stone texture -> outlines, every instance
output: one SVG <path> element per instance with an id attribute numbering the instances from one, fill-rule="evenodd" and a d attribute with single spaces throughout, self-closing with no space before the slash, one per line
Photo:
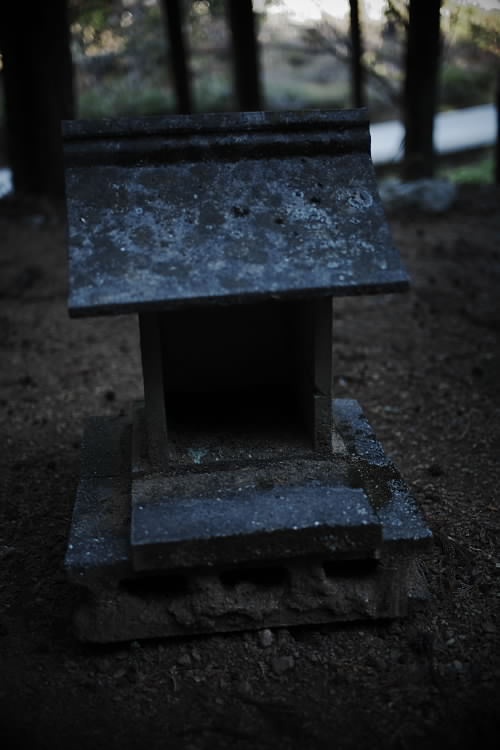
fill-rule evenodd
<path id="1" fill-rule="evenodd" d="M 82 467 L 66 562 L 71 579 L 87 587 L 90 596 L 76 618 L 81 639 L 105 641 L 405 615 L 413 586 L 412 561 L 431 537 L 409 492 L 354 401 L 332 401 L 332 296 L 404 289 L 408 281 L 384 217 L 371 161 L 368 125 L 365 111 L 310 112 L 244 113 L 65 124 L 65 143 L 70 255 L 69 269 L 70 313 L 76 315 L 139 312 L 145 395 L 145 419 L 137 405 L 128 417 L 89 421 L 84 440 Z M 294 667 L 293 657 L 285 657 L 274 666 L 278 674 Z"/>
<path id="2" fill-rule="evenodd" d="M 80 476 L 84 478 L 115 477 L 128 474 L 129 470 L 129 444 L 128 421 L 121 417 L 103 419 L 99 417 L 90 417 L 86 421 L 81 449 L 81 467 Z"/>
<path id="3" fill-rule="evenodd" d="M 394 468 L 390 460 L 386 455 L 381 444 L 376 438 L 372 428 L 365 416 L 359 403 L 352 399 L 335 399 L 333 403 L 334 418 L 336 426 L 349 448 L 350 453 L 361 459 L 366 459 L 372 466 Z"/>
<path id="4" fill-rule="evenodd" d="M 258 633 L 258 637 L 260 645 L 264 648 L 269 648 L 273 644 L 274 640 L 274 636 L 272 630 L 265 628 L 267 629 L 262 630 Z"/>
<path id="5" fill-rule="evenodd" d="M 266 561 L 265 565 L 256 564 L 187 568 L 138 574 L 133 568 L 130 547 L 130 462 L 131 420 L 104 418 L 88 422 L 84 443 L 92 443 L 95 435 L 107 435 L 107 453 L 115 455 L 109 466 L 128 466 L 128 473 L 113 477 L 89 477 L 89 466 L 79 487 L 65 565 L 72 580 L 88 588 L 90 596 L 77 613 L 77 635 L 84 640 L 105 642 L 196 633 L 268 628 L 283 625 L 309 624 L 406 615 L 410 597 L 423 597 L 422 580 L 418 574 L 417 555 L 430 542 L 430 534 L 408 490 L 393 467 L 387 468 L 381 459 L 374 436 L 356 402 L 335 401 L 334 414 L 343 414 L 342 428 L 349 455 L 347 459 L 290 461 L 275 469 L 275 481 L 280 482 L 286 477 L 291 485 L 297 476 L 334 487 L 349 477 L 354 489 L 363 485 L 373 514 L 381 524 L 383 539 L 375 560 L 356 550 L 347 559 L 333 560 L 333 555 Z M 363 442 L 363 459 L 351 449 L 359 423 L 374 442 L 373 463 L 370 468 L 369 442 Z M 264 467 L 247 467 L 240 470 L 245 482 L 251 475 L 258 481 L 266 476 Z M 192 481 L 196 474 L 185 478 L 185 493 L 203 489 L 202 480 Z"/>
<path id="6" fill-rule="evenodd" d="M 105 587 L 109 584 L 114 587 L 119 579 L 132 573 L 129 549 L 130 486 L 127 477 L 100 478 L 82 479 L 79 484 L 76 497 L 71 528 L 65 561 L 65 565 L 73 583 L 89 586 Z"/>
<path id="7" fill-rule="evenodd" d="M 114 590 L 94 589 L 89 600 L 79 609 L 76 619 L 76 633 L 81 640 L 104 642 L 214 632 L 225 632 L 273 627 L 398 617 L 406 615 L 408 610 L 408 593 L 412 572 L 405 557 L 381 562 L 372 574 L 354 577 L 347 572 L 344 576 L 329 577 L 320 561 L 308 560 L 287 564 L 284 568 L 286 579 L 282 584 L 257 584 L 243 579 L 232 586 L 224 583 L 220 576 L 191 573 L 187 576 L 188 592 L 183 594 L 170 593 L 167 581 L 163 593 L 159 584 L 154 592 L 136 587 L 130 590 L 126 581 Z"/>
<path id="8" fill-rule="evenodd" d="M 192 117 L 174 116 L 133 121 L 65 124 L 65 138 L 69 239 L 69 305 L 72 315 L 131 312 L 210 302 L 241 302 L 253 299 L 337 295 L 398 290 L 408 284 L 384 217 L 370 155 L 368 122 L 364 110 L 349 111 L 218 114 Z"/>
<path id="9" fill-rule="evenodd" d="M 382 539 L 381 526 L 362 489 L 303 484 L 297 487 L 276 487 L 270 490 L 242 489 L 234 495 L 227 496 L 222 493 L 214 497 L 174 497 L 163 494 L 161 480 L 135 480 L 133 487 L 131 538 L 133 562 L 135 570 L 154 570 L 199 567 L 205 565 L 236 564 L 240 562 L 289 559 L 295 557 L 318 556 L 329 557 L 349 553 L 359 556 L 372 555 L 380 546 Z"/>

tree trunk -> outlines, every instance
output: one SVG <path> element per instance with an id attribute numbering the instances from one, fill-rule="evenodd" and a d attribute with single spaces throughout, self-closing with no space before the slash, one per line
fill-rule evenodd
<path id="1" fill-rule="evenodd" d="M 0 47 L 3 57 L 3 80 L 4 88 L 7 156 L 12 171 L 15 191 L 32 194 L 60 196 L 64 194 L 64 180 L 61 132 L 61 120 L 74 118 L 73 78 L 67 1 L 33 2 L 0 3 Z"/>
<path id="2" fill-rule="evenodd" d="M 496 98 L 497 126 L 496 144 L 495 151 L 495 181 L 497 185 L 500 185 L 500 66 L 497 71 Z"/>
<path id="3" fill-rule="evenodd" d="M 177 112 L 186 114 L 192 112 L 193 108 L 190 75 L 188 63 L 188 46 L 185 37 L 183 26 L 183 17 L 182 0 L 162 0 L 167 37 L 169 45 L 177 103 Z"/>
<path id="4" fill-rule="evenodd" d="M 351 49 L 351 70 L 353 107 L 361 107 L 365 106 L 364 88 L 364 79 L 362 61 L 363 50 L 361 29 L 359 13 L 359 4 L 358 0 L 350 0 L 350 27 Z"/>
<path id="5" fill-rule="evenodd" d="M 438 99 L 438 84 L 440 49 L 440 14 L 441 0 L 410 0 L 409 9 L 409 22 L 407 36 L 404 100 L 405 150 L 403 168 L 404 179 L 414 179 L 433 176 L 435 168 L 435 155 L 433 143 L 433 128 Z"/>
<path id="6" fill-rule="evenodd" d="M 252 4 L 252 0 L 227 0 L 227 9 L 232 38 L 235 81 L 238 102 L 240 111 L 255 111 L 261 109 L 261 92 L 255 18 Z"/>

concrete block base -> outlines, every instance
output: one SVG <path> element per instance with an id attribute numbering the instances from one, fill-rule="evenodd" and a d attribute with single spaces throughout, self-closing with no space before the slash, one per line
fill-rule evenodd
<path id="1" fill-rule="evenodd" d="M 262 544 L 265 555 L 245 553 L 242 559 L 225 551 L 217 560 L 217 538 L 213 542 L 206 559 L 192 557 L 192 540 L 185 539 L 191 565 L 179 564 L 183 559 L 177 542 L 171 566 L 164 560 L 158 569 L 141 570 L 134 562 L 131 539 L 133 417 L 90 419 L 84 435 L 82 474 L 77 494 L 65 565 L 71 581 L 87 588 L 87 598 L 76 613 L 76 632 L 81 641 L 104 642 L 367 619 L 406 616 L 411 598 L 423 596 L 418 571 L 418 559 L 432 537 L 412 497 L 376 439 L 357 402 L 337 399 L 333 404 L 334 422 L 347 450 L 344 455 L 320 460 L 308 457 L 289 462 L 261 462 L 255 468 L 266 499 L 273 486 L 284 495 L 294 496 L 294 512 L 300 515 L 301 487 L 306 504 L 313 493 L 318 517 L 323 517 L 321 543 L 307 545 L 309 531 L 298 531 L 297 544 L 293 536 L 297 523 L 285 530 L 287 543 L 283 544 L 283 530 L 270 528 L 267 535 L 255 537 L 255 550 Z M 345 514 L 353 498 L 361 499 L 352 506 L 358 515 L 367 502 L 370 532 L 352 536 L 352 545 L 340 544 L 339 521 L 331 522 L 333 542 L 329 549 L 324 524 L 343 515 L 334 513 L 331 502 L 346 503 Z M 252 549 L 248 532 L 244 531 L 241 548 L 233 539 L 231 550 Z M 239 470 L 246 479 L 255 469 L 248 467 L 230 467 L 232 483 Z M 317 491 L 325 487 L 325 503 L 330 503 L 327 515 L 323 514 Z M 193 477 L 200 483 L 199 468 L 193 467 Z M 263 502 L 260 494 L 254 502 Z"/>
<path id="2" fill-rule="evenodd" d="M 143 579 L 122 579 L 114 589 L 94 589 L 87 602 L 80 607 L 76 617 L 76 634 L 83 641 L 107 642 L 192 634 L 258 629 L 270 627 L 328 623 L 364 619 L 403 617 L 408 613 L 409 590 L 413 585 L 416 573 L 412 561 L 405 559 L 392 559 L 350 572 L 348 564 L 336 567 L 323 560 L 299 560 L 268 568 L 231 570 L 217 572 L 154 576 Z"/>

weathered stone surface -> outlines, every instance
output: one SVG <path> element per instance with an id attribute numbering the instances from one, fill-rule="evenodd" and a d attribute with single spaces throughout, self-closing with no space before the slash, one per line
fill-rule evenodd
<path id="1" fill-rule="evenodd" d="M 74 583 L 90 586 L 94 584 L 99 587 L 106 586 L 108 581 L 115 586 L 118 579 L 132 572 L 129 549 L 130 485 L 127 480 L 119 477 L 105 478 L 81 479 L 77 492 L 65 563 L 66 569 Z"/>
<path id="2" fill-rule="evenodd" d="M 128 465 L 129 439 L 128 431 L 123 428 L 129 423 L 122 417 L 108 418 L 104 419 L 100 417 L 91 417 L 86 420 L 81 449 L 81 466 L 80 477 L 85 478 L 112 477 L 128 474 L 129 469 Z"/>
<path id="3" fill-rule="evenodd" d="M 95 585 L 101 588 L 109 584 L 115 587 L 120 577 L 131 574 L 129 533 L 130 521 L 130 455 L 131 425 L 126 417 L 112 418 L 93 418 L 87 420 L 82 445 L 82 471 L 75 502 L 65 563 L 66 570 L 73 582 L 84 585 Z"/>
<path id="4" fill-rule="evenodd" d="M 86 641 L 104 642 L 202 633 L 257 629 L 269 627 L 352 621 L 406 616 L 408 609 L 408 591 L 412 576 L 408 561 L 403 557 L 382 562 L 370 572 L 355 577 L 347 571 L 329 576 L 320 560 L 291 561 L 282 566 L 283 578 L 279 582 L 262 580 L 256 583 L 242 576 L 233 583 L 225 583 L 224 575 L 192 573 L 186 577 L 186 593 L 177 593 L 166 576 L 163 591 L 161 579 L 157 576 L 153 592 L 149 587 L 131 586 L 126 579 L 116 591 L 94 590 L 90 601 L 82 606 L 76 616 L 76 630 L 79 638 Z"/>
<path id="5" fill-rule="evenodd" d="M 335 399 L 333 403 L 333 410 L 335 423 L 347 446 L 351 455 L 367 460 L 371 465 L 379 467 L 390 467 L 394 468 L 390 460 L 386 455 L 381 444 L 376 438 L 372 428 L 365 416 L 359 403 L 352 399 Z"/>
<path id="6" fill-rule="evenodd" d="M 416 545 L 427 546 L 432 538 L 432 534 L 426 523 L 424 516 L 396 468 L 385 454 L 382 446 L 376 437 L 358 402 L 350 399 L 334 399 L 333 406 L 335 422 L 352 458 L 356 459 L 359 478 L 382 524 L 384 544 L 392 547 L 397 544 L 403 549 L 407 547 L 412 550 Z"/>
<path id="7" fill-rule="evenodd" d="M 145 395 L 145 419 L 137 406 L 129 418 L 95 420 L 87 426 L 82 455 L 82 469 L 66 562 L 71 579 L 88 587 L 91 597 L 78 616 L 80 638 L 111 640 L 404 615 L 411 589 L 410 560 L 430 536 L 414 502 L 355 401 L 332 401 L 332 296 L 405 288 L 407 279 L 385 221 L 370 158 L 368 123 L 364 111 L 329 112 L 245 113 L 67 124 L 65 129 L 70 256 L 70 312 L 75 315 L 139 312 Z"/>
<path id="8" fill-rule="evenodd" d="M 390 500 L 378 508 L 377 514 L 383 525 L 383 533 L 384 541 L 392 546 L 397 545 L 404 547 L 413 542 L 429 543 L 432 538 L 432 533 L 426 525 L 424 517 L 416 502 L 405 483 L 400 478 L 388 482 L 390 493 Z"/>
<path id="9" fill-rule="evenodd" d="M 363 430 L 374 442 L 373 464 L 368 474 L 362 469 L 371 464 L 366 449 L 369 443 L 363 442 L 362 458 L 353 450 L 350 438 L 365 419 L 357 403 L 343 401 L 334 403 L 334 413 L 343 415 L 342 428 L 349 453 L 348 459 L 291 461 L 274 468 L 274 480 L 279 483 L 307 477 L 312 487 L 328 486 L 332 488 L 349 480 L 354 490 L 365 482 L 371 517 L 378 518 L 384 539 L 374 558 L 359 551 L 336 561 L 333 555 L 279 560 L 267 558 L 265 562 L 179 569 L 138 574 L 133 568 L 130 544 L 130 455 L 131 429 L 129 420 L 103 418 L 88 422 L 85 441 L 92 442 L 94 434 L 108 435 L 103 451 L 115 456 L 110 466 L 126 464 L 129 470 L 120 477 L 89 477 L 89 466 L 79 487 L 65 565 L 72 580 L 87 587 L 92 595 L 77 615 L 77 634 L 85 641 L 111 641 L 206 632 L 216 632 L 287 625 L 402 616 L 406 614 L 409 598 L 415 595 L 422 599 L 422 587 L 414 566 L 417 553 L 430 539 L 430 534 L 414 501 L 395 469 L 384 466 L 371 427 L 364 425 Z M 189 492 L 202 494 L 204 487 L 201 475 L 187 473 L 184 479 L 178 477 L 177 493 L 189 499 Z M 244 481 L 270 481 L 266 467 L 247 467 L 234 471 L 229 486 L 239 470 Z M 220 475 L 213 482 L 220 485 Z"/>
<path id="10" fill-rule="evenodd" d="M 146 118 L 140 121 L 70 122 L 65 125 L 67 195 L 70 249 L 69 260 L 70 312 L 74 315 L 141 311 L 207 302 L 239 303 L 255 299 L 334 295 L 398 290 L 408 284 L 384 217 L 370 156 L 368 121 L 363 110 L 315 112 L 247 113 L 185 117 Z"/>
<path id="11" fill-rule="evenodd" d="M 378 549 L 382 540 L 381 526 L 362 489 L 322 486 L 275 487 L 271 490 L 241 489 L 237 494 L 195 498 L 163 495 L 161 481 L 144 479 L 134 481 L 131 535 L 133 563 L 136 570 L 153 570 L 200 567 L 206 565 L 235 564 L 248 561 L 277 560 L 308 556 L 334 557 L 347 552 L 362 558 Z"/>

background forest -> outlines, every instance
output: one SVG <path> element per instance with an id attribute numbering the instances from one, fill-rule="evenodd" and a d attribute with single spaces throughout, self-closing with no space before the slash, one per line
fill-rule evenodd
<path id="1" fill-rule="evenodd" d="M 91 0 L 83 4 L 75 0 L 72 5 L 72 45 L 78 88 L 79 114 L 84 117 L 161 113 L 174 110 L 175 103 L 168 58 L 168 44 L 158 0 Z M 331 107 L 345 107 L 351 104 L 349 69 L 350 48 L 348 2 L 303 2 L 304 13 L 293 12 L 299 5 L 280 0 L 253 2 L 258 15 L 258 34 L 265 103 L 269 109 Z M 441 15 L 442 48 L 440 110 L 455 109 L 493 101 L 500 44 L 500 3 L 490 3 L 490 9 L 456 0 L 444 0 Z M 397 118 L 399 114 L 407 9 L 405 0 L 388 0 L 374 9 L 370 2 L 360 3 L 364 49 L 362 62 L 366 72 L 366 97 L 372 121 Z M 190 69 L 193 81 L 196 107 L 200 111 L 236 109 L 231 76 L 231 48 L 223 2 L 215 0 L 189 0 L 186 5 L 186 31 L 190 52 Z"/>
<path id="2" fill-rule="evenodd" d="M 422 154 L 423 131 L 431 142 L 433 113 L 495 103 L 499 88 L 500 0 L 444 0 L 423 5 L 403 0 L 289 0 L 254 0 L 253 4 L 215 0 L 64 0 L 46 7 L 30 2 L 0 12 L 0 166 L 12 166 L 16 186 L 28 192 L 62 192 L 62 166 L 57 166 L 53 187 L 49 186 L 48 167 L 58 161 L 60 119 L 153 115 L 173 112 L 272 109 L 340 108 L 367 105 L 372 123 L 404 119 L 408 151 Z M 240 33 L 254 38 L 244 27 L 255 24 L 259 76 L 255 72 L 253 50 L 242 49 L 232 27 L 239 17 Z M 493 153 L 482 152 L 476 179 L 491 181 L 494 170 Z M 430 144 L 417 175 L 406 169 L 405 178 L 434 174 Z M 410 21 L 411 8 L 421 16 L 428 9 L 436 32 Z M 247 66 L 238 84 L 238 65 Z M 183 79 L 184 103 L 178 88 Z M 417 141 L 408 132 L 409 125 L 415 130 Z M 255 97 L 248 87 L 253 76 Z M 412 28 L 416 42 L 409 43 Z"/>

